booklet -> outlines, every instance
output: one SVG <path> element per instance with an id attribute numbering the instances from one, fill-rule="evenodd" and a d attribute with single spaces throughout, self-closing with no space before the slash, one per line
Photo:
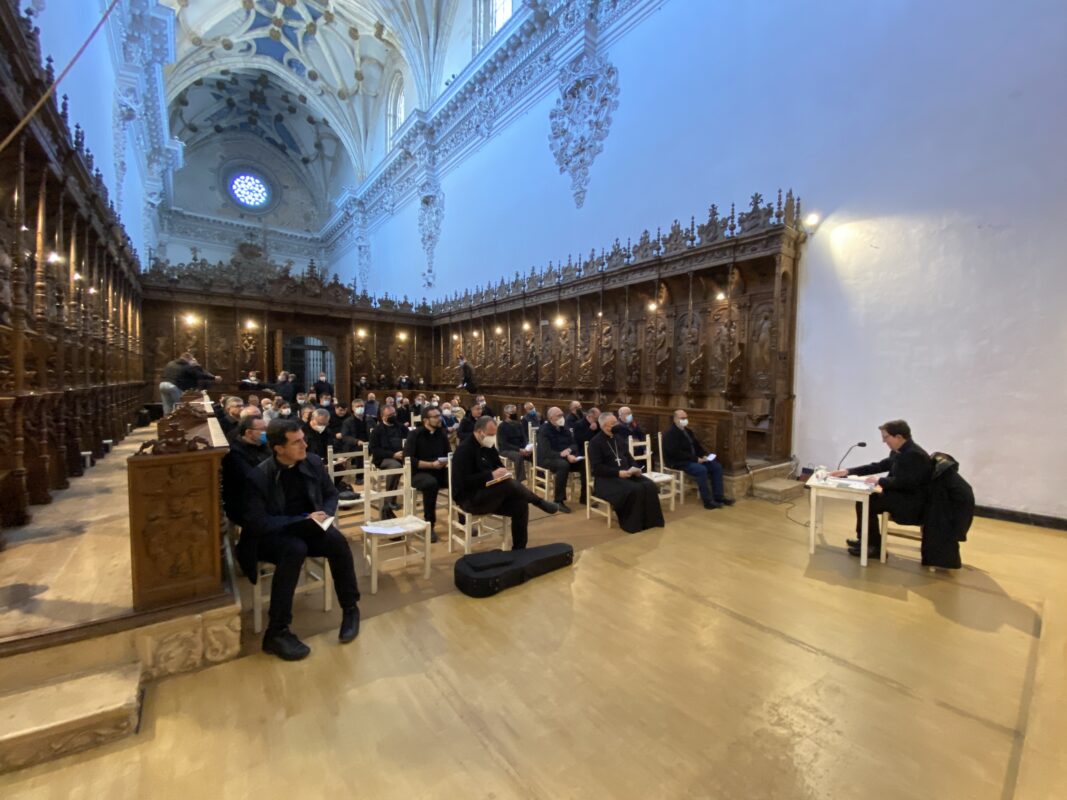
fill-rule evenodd
<path id="1" fill-rule="evenodd" d="M 490 480 L 491 481 L 486 482 L 485 486 L 490 486 L 510 479 L 514 476 L 510 473 L 509 473 L 499 478 Z"/>
<path id="2" fill-rule="evenodd" d="M 715 460 L 716 456 L 716 454 L 712 453 L 708 453 L 705 457 L 708 462 Z"/>
<path id="3" fill-rule="evenodd" d="M 320 522 L 316 523 L 324 530 L 327 530 L 334 523 L 335 517 L 331 516 Z"/>

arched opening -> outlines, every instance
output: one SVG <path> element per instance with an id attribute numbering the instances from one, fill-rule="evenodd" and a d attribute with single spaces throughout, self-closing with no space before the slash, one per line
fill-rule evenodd
<path id="1" fill-rule="evenodd" d="M 288 336 L 283 342 L 283 369 L 295 375 L 297 386 L 307 389 L 313 385 L 319 374 L 325 373 L 329 382 L 336 384 L 336 363 L 334 354 L 329 346 L 320 338 L 309 336 Z"/>

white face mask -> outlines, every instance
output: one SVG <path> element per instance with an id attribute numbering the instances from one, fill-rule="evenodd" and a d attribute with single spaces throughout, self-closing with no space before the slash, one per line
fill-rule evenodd
<path id="1" fill-rule="evenodd" d="M 481 446 L 487 448 L 492 448 L 496 446 L 496 435 L 484 435 L 481 441 Z"/>
<path id="2" fill-rule="evenodd" d="M 561 428 L 565 426 L 565 420 L 562 416 L 560 418 L 556 420 L 554 424 L 558 427 L 560 427 Z"/>
<path id="3" fill-rule="evenodd" d="M 628 414 L 623 418 L 623 422 L 627 424 L 628 424 L 632 423 L 633 419 L 633 415 L 632 414 Z"/>
<path id="4" fill-rule="evenodd" d="M 318 433 L 322 433 L 326 430 L 326 426 L 322 425 L 312 424 L 312 429 Z"/>
<path id="5" fill-rule="evenodd" d="M 364 412 L 364 408 L 362 407 L 356 407 L 354 410 L 354 414 L 358 416 L 362 416 Z"/>
<path id="6" fill-rule="evenodd" d="M 688 419 L 686 418 L 678 421 L 678 426 L 683 428 L 687 427 L 688 423 Z"/>
<path id="7" fill-rule="evenodd" d="M 261 407 L 262 411 L 265 412 L 271 411 L 274 407 L 270 404 L 263 404 Z"/>
<path id="8" fill-rule="evenodd" d="M 319 377 L 319 381 L 322 382 L 326 382 L 326 376 L 324 375 L 320 375 Z"/>
<path id="9" fill-rule="evenodd" d="M 327 399 L 321 401 L 321 405 L 324 406 L 328 406 L 331 404 L 331 400 Z"/>
<path id="10" fill-rule="evenodd" d="M 282 409 L 279 413 L 283 416 L 289 416 L 291 413 L 291 409 L 285 408 L 287 409 Z"/>

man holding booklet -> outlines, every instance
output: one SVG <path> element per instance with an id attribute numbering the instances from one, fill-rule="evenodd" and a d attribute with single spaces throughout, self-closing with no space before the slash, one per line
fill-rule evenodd
<path id="1" fill-rule="evenodd" d="M 447 433 L 443 427 L 442 414 L 437 408 L 429 407 L 423 413 L 421 426 L 414 429 L 409 434 L 404 446 L 404 456 L 410 462 L 412 471 L 412 487 L 422 493 L 424 517 L 431 527 L 431 542 L 438 542 L 438 536 L 435 530 L 437 497 L 440 490 L 446 487 L 448 456 L 451 450 Z"/>
<path id="2" fill-rule="evenodd" d="M 601 414 L 598 419 L 600 431 L 589 443 L 589 467 L 594 480 L 593 495 L 608 502 L 616 514 L 621 528 L 628 533 L 635 533 L 654 527 L 661 527 L 665 525 L 656 484 L 642 474 L 641 467 L 636 465 L 630 453 L 627 438 L 614 435 L 614 429 L 619 423 L 614 414 L 607 412 Z"/>
<path id="3" fill-rule="evenodd" d="M 237 547 L 238 560 L 246 574 L 255 583 L 258 577 L 257 562 L 265 561 L 276 565 L 271 587 L 269 622 L 262 644 L 263 651 L 287 660 L 298 660 L 307 656 L 311 650 L 290 631 L 293 598 L 305 557 L 326 557 L 329 563 L 342 616 L 339 638 L 342 643 L 350 642 L 358 635 L 360 618 L 358 603 L 360 597 L 351 549 L 343 534 L 332 525 L 338 502 L 338 493 L 320 458 L 308 452 L 300 422 L 278 418 L 267 427 L 267 442 L 272 455 L 250 473 L 242 534 Z"/>
<path id="4" fill-rule="evenodd" d="M 723 470 L 715 455 L 702 446 L 693 433 L 688 428 L 688 413 L 683 409 L 679 409 L 674 412 L 673 425 L 663 435 L 662 461 L 669 469 L 682 470 L 696 480 L 700 496 L 705 508 L 714 509 L 735 504 L 734 500 L 724 497 Z M 709 490 L 709 478 L 712 485 Z"/>
<path id="5" fill-rule="evenodd" d="M 552 515 L 559 510 L 558 506 L 535 495 L 528 487 L 514 479 L 504 466 L 496 447 L 497 424 L 491 416 L 478 417 L 472 435 L 458 446 L 453 457 L 453 484 L 451 488 L 455 500 L 462 509 L 472 514 L 495 514 L 510 517 L 512 521 L 512 546 L 515 551 L 525 549 L 528 538 L 527 533 L 529 510 L 531 504 Z"/>

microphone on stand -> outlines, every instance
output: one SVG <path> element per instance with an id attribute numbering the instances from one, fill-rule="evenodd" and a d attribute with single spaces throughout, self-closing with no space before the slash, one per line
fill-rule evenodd
<path id="1" fill-rule="evenodd" d="M 841 467 L 841 465 L 850 452 L 856 447 L 866 447 L 866 442 L 861 441 L 849 447 L 845 454 L 843 455 L 836 468 L 838 471 Z"/>

